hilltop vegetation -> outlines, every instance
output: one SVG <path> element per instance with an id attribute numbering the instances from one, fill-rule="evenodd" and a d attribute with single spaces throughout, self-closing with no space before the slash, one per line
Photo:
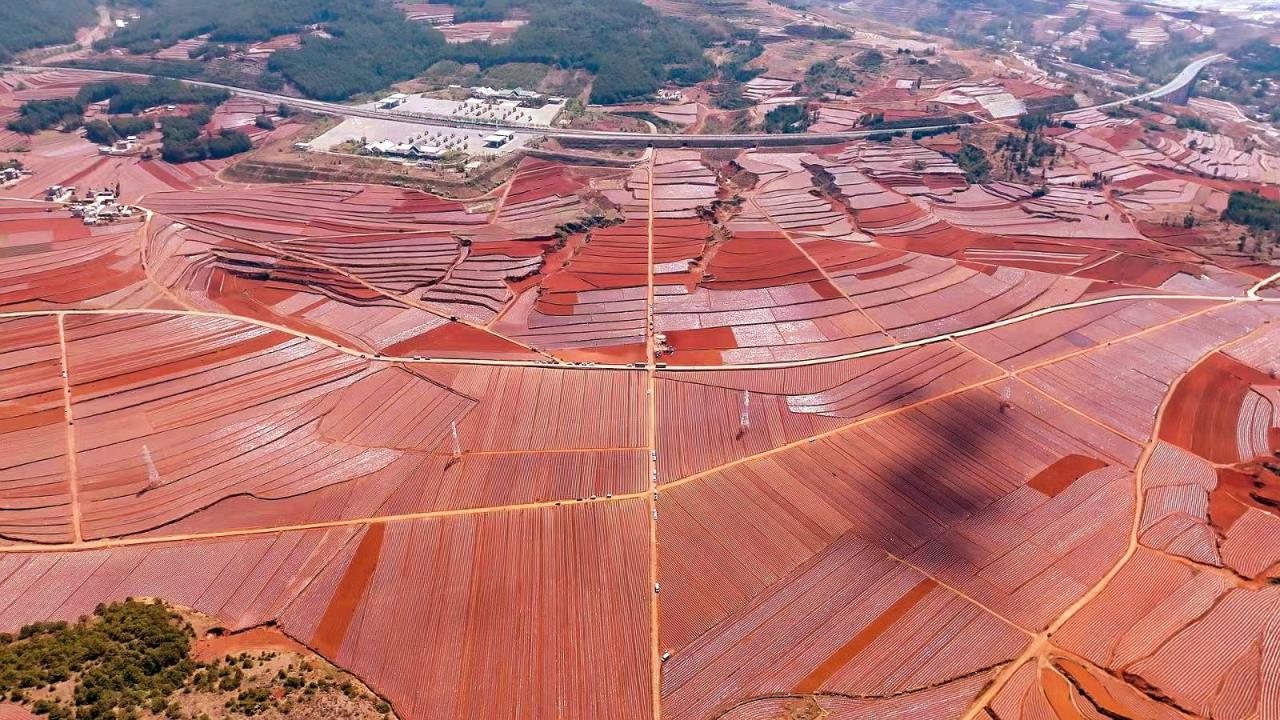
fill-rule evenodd
<path id="1" fill-rule="evenodd" d="M 132 714 L 157 702 L 163 709 L 170 695 L 185 686 L 198 667 L 188 656 L 193 634 L 191 628 L 162 604 L 130 601 L 97 607 L 92 617 L 73 624 L 62 622 L 38 623 L 23 627 L 17 636 L 0 635 L 0 692 L 11 698 L 30 698 L 34 709 L 54 720 L 73 718 L 78 720 L 115 719 L 118 711 Z M 40 690 L 63 683 L 70 684 L 70 701 L 64 700 Z"/>
<path id="2" fill-rule="evenodd" d="M 305 35 L 301 49 L 273 53 L 268 68 L 277 72 L 307 95 L 324 100 L 342 100 L 359 93 L 376 91 L 421 72 L 446 54 L 448 45 L 436 29 L 406 21 L 397 10 L 389 5 L 361 3 L 369 7 L 342 9 L 338 20 L 325 23 L 326 32 L 332 36 Z"/>
<path id="3" fill-rule="evenodd" d="M 986 0 L 976 3 L 971 0 L 940 0 L 929 4 L 929 11 L 919 16 L 915 22 L 915 28 L 923 32 L 951 37 L 967 44 L 982 44 L 988 37 L 995 36 L 1024 37 L 1029 36 L 1032 23 L 1035 18 L 1060 11 L 1065 4 L 1062 0 Z"/>
<path id="4" fill-rule="evenodd" d="M 667 79 L 701 80 L 708 70 L 701 52 L 713 33 L 700 25 L 662 15 L 635 0 L 463 0 L 458 9 L 460 19 L 498 19 L 516 7 L 527 13 L 530 20 L 504 45 L 475 42 L 450 46 L 435 28 L 408 21 L 390 2 L 363 0 L 228 0 L 212 3 L 201 0 L 142 0 L 143 17 L 100 44 L 123 47 L 135 54 L 145 54 L 204 33 L 213 44 L 257 41 L 285 33 L 303 33 L 302 48 L 273 53 L 265 79 L 286 80 L 310 97 L 333 101 L 380 89 L 415 76 L 442 59 L 475 64 L 483 69 L 509 63 L 540 63 L 595 73 L 592 101 L 606 103 L 635 99 L 652 93 Z"/>
<path id="5" fill-rule="evenodd" d="M 8 60 L 21 51 L 37 47 L 73 43 L 78 28 L 94 24 L 96 16 L 95 0 L 10 0 L 0 3 L 0 60 Z"/>
<path id="6" fill-rule="evenodd" d="M 135 4 L 143 11 L 141 19 L 114 33 L 103 45 L 122 47 L 136 54 L 157 50 L 184 39 L 207 33 L 213 43 L 262 41 L 281 34 L 297 32 L 308 25 L 324 22 L 337 22 L 364 15 L 378 16 L 383 8 L 394 11 L 388 4 L 355 0 L 273 0 L 266 2 L 251 0 L 224 0 L 217 2 L 202 0 L 137 0 Z"/>
<path id="7" fill-rule="evenodd" d="M 483 68 L 509 62 L 539 62 L 569 68 L 582 68 L 597 74 L 591 95 L 592 102 L 611 103 L 638 98 L 652 93 L 667 79 L 679 78 L 690 82 L 703 79 L 709 70 L 702 58 L 703 47 L 713 39 L 711 30 L 685 21 L 664 16 L 635 0 L 527 0 L 516 3 L 530 12 L 530 22 L 518 30 L 509 43 L 498 45 L 476 42 L 464 44 L 450 50 L 451 59 L 479 64 Z M 699 71 L 690 74 L 691 67 Z"/>
<path id="8" fill-rule="evenodd" d="M 176 720 L 255 716 L 273 718 L 287 717 L 295 709 L 306 709 L 302 717 L 390 718 L 390 706 L 368 693 L 322 660 L 274 651 L 225 655 L 203 663 L 193 656 L 198 634 L 192 620 L 207 624 L 209 619 L 194 613 L 178 611 L 162 602 L 129 599 L 97 607 L 92 615 L 73 622 L 42 622 L 25 626 L 16 634 L 0 634 L 0 695 L 52 720 L 113 720 L 162 718 Z"/>

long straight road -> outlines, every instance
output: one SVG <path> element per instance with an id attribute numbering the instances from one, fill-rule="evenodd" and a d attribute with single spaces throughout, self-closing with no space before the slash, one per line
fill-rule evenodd
<path id="1" fill-rule="evenodd" d="M 514 122 L 488 122 L 446 115 L 375 109 L 331 102 L 298 98 L 228 85 L 194 80 L 182 80 L 190 84 L 226 90 L 238 96 L 274 104 L 282 103 L 319 114 L 387 120 L 434 127 L 504 129 L 529 137 L 539 136 L 562 140 L 583 140 L 631 145 L 710 147 L 746 147 L 776 145 L 833 144 L 894 130 L 937 129 L 950 125 L 934 123 L 906 128 L 886 128 L 837 132 L 788 134 L 742 133 L 691 135 L 651 132 L 623 132 L 554 128 Z M 1192 81 L 1208 65 L 1226 59 L 1221 53 L 1200 58 L 1190 63 L 1173 79 L 1156 89 L 1134 96 L 1089 107 L 1097 110 L 1165 96 L 1180 90 Z M 61 71 L 151 77 L 146 74 L 82 69 L 57 66 L 14 66 L 19 70 L 38 72 L 54 69 Z"/>

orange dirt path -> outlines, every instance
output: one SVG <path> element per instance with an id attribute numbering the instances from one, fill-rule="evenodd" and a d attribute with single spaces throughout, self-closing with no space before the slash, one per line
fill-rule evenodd
<path id="1" fill-rule="evenodd" d="M 818 691 L 832 676 L 900 619 L 940 584 L 930 578 L 925 578 L 894 602 L 870 623 L 828 657 L 813 671 L 796 685 L 793 692 L 799 694 L 806 694 Z"/>
<path id="2" fill-rule="evenodd" d="M 336 657 L 358 606 L 364 595 L 378 563 L 386 525 L 378 523 L 369 526 L 335 591 L 333 596 L 311 640 L 311 645 L 318 652 L 328 657 Z"/>

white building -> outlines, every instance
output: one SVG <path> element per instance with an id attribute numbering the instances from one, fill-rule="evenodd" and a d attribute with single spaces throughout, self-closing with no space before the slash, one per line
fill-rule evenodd
<path id="1" fill-rule="evenodd" d="M 392 109 L 397 107 L 404 103 L 407 98 L 407 95 L 403 93 L 393 93 L 380 100 L 378 104 L 379 109 Z"/>
<path id="2" fill-rule="evenodd" d="M 508 130 L 500 130 L 484 138 L 484 145 L 486 148 L 497 149 L 504 146 L 514 138 L 514 133 Z"/>

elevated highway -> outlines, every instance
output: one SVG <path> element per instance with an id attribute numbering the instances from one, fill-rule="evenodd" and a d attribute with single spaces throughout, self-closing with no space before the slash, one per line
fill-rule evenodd
<path id="1" fill-rule="evenodd" d="M 903 128 L 886 128 L 824 133 L 775 134 L 747 133 L 683 135 L 652 132 L 624 132 L 553 128 L 518 122 L 488 122 L 448 115 L 376 109 L 282 95 L 228 85 L 194 80 L 182 80 L 193 85 L 222 89 L 238 96 L 273 104 L 283 103 L 318 114 L 386 120 L 436 127 L 506 130 L 529 137 L 535 136 L 601 145 L 669 147 L 752 147 L 833 144 L 896 130 L 936 129 L 953 124 L 936 122 Z M 1207 65 L 1227 59 L 1225 55 L 1215 54 L 1192 61 L 1174 78 L 1158 88 L 1133 96 L 1092 106 L 1093 109 L 1104 109 L 1166 96 L 1186 90 Z M 49 66 L 20 66 L 15 69 L 33 72 L 47 71 L 56 67 L 59 71 L 149 77 L 144 73 L 120 72 Z"/>

